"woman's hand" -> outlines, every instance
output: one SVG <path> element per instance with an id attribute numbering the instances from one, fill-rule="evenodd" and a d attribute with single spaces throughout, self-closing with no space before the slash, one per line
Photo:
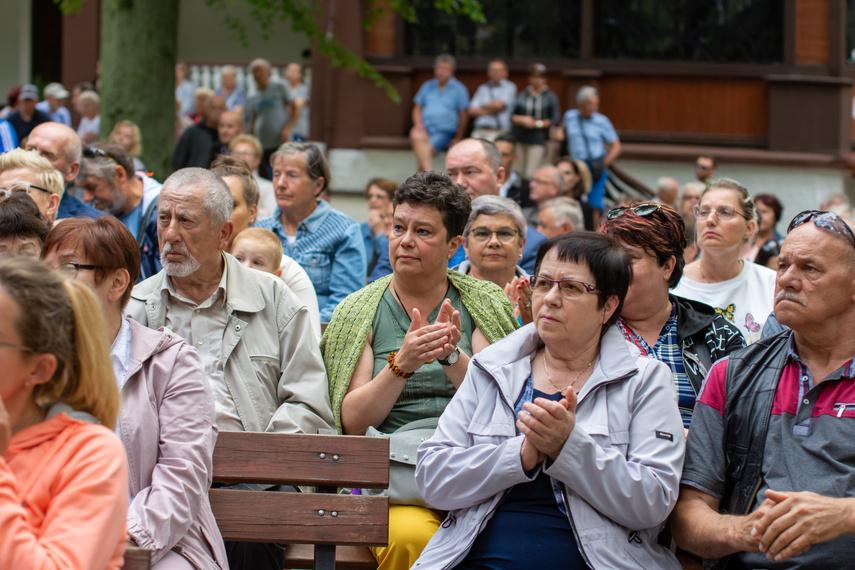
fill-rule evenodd
<path id="1" fill-rule="evenodd" d="M 556 402 L 543 398 L 538 398 L 532 402 L 525 403 L 517 421 L 517 427 L 540 453 L 556 460 L 567 439 L 575 426 L 577 397 L 572 387 L 568 387 L 561 401 Z"/>
<path id="2" fill-rule="evenodd" d="M 11 438 L 11 420 L 9 415 L 1 398 L 0 401 L 0 456 L 4 455 Z"/>
<path id="3" fill-rule="evenodd" d="M 457 348 L 457 343 L 461 340 L 462 336 L 460 331 L 462 327 L 459 312 L 460 311 L 454 310 L 450 300 L 446 298 L 442 304 L 434 324 L 437 325 L 443 324 L 446 328 L 447 334 L 449 339 L 443 347 L 443 352 L 437 357 L 441 359 L 447 359 L 450 354 Z"/>
<path id="4" fill-rule="evenodd" d="M 520 449 L 520 455 L 523 471 L 527 472 L 532 470 L 538 464 L 544 460 L 545 456 L 537 450 L 527 437 L 524 437 L 524 439 Z"/>
<path id="5" fill-rule="evenodd" d="M 523 325 L 527 324 L 533 321 L 531 305 L 532 294 L 528 278 L 514 277 L 505 287 L 505 292 L 511 303 L 515 305 L 515 311 L 521 319 Z"/>
<path id="6" fill-rule="evenodd" d="M 373 233 L 376 237 L 386 232 L 386 222 L 385 217 L 381 211 L 377 209 L 369 210 L 367 222 Z"/>
<path id="7" fill-rule="evenodd" d="M 424 364 L 444 354 L 445 346 L 449 339 L 448 325 L 444 323 L 430 324 L 423 324 L 420 312 L 414 307 L 411 324 L 404 338 L 401 348 L 395 356 L 395 365 L 406 373 L 414 372 Z"/>

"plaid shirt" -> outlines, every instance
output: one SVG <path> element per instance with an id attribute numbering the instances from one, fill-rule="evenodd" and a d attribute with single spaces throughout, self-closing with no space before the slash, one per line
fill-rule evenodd
<path id="1" fill-rule="evenodd" d="M 656 345 L 651 348 L 649 344 L 629 326 L 622 317 L 616 322 L 625 339 L 637 346 L 644 356 L 655 358 L 669 366 L 678 392 L 678 405 L 685 429 L 690 427 L 695 401 L 695 391 L 691 384 L 685 369 L 682 357 L 681 348 L 677 340 L 677 319 L 676 306 L 672 304 L 672 311 L 670 316 L 659 335 Z"/>

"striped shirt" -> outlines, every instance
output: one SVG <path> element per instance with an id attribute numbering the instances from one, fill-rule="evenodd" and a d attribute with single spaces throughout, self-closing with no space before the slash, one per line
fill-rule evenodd
<path id="1" fill-rule="evenodd" d="M 622 318 L 617 321 L 617 325 L 625 338 L 639 348 L 643 356 L 655 358 L 669 366 L 678 392 L 678 405 L 685 429 L 689 428 L 691 422 L 696 396 L 685 369 L 679 344 L 677 340 L 677 319 L 676 306 L 672 304 L 672 311 L 670 316 L 659 335 L 656 345 L 651 348 L 649 344 L 629 326 L 627 322 Z"/>

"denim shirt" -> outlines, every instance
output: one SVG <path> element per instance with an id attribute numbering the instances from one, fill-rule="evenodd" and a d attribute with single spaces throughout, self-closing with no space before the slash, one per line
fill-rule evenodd
<path id="1" fill-rule="evenodd" d="M 284 254 L 297 261 L 307 273 L 313 284 L 317 295 L 321 322 L 329 322 L 336 307 L 346 296 L 365 286 L 366 264 L 363 242 L 359 224 L 352 218 L 332 208 L 328 202 L 321 200 L 313 213 L 299 224 L 295 244 L 290 245 L 281 222 L 281 210 L 278 206 L 272 216 L 257 222 L 254 226 L 271 230 L 279 237 Z"/>

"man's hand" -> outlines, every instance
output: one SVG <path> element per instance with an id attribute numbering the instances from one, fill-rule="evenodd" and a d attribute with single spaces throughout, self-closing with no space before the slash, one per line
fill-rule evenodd
<path id="1" fill-rule="evenodd" d="M 828 497 L 809 492 L 782 492 L 770 490 L 766 492 L 766 499 L 761 507 L 768 506 L 763 516 L 755 521 L 750 534 L 760 540 L 759 550 L 766 553 L 768 560 L 782 561 L 807 551 L 812 544 L 824 543 L 847 533 L 853 532 L 853 518 L 855 518 L 855 499 L 849 498 L 841 499 Z"/>

